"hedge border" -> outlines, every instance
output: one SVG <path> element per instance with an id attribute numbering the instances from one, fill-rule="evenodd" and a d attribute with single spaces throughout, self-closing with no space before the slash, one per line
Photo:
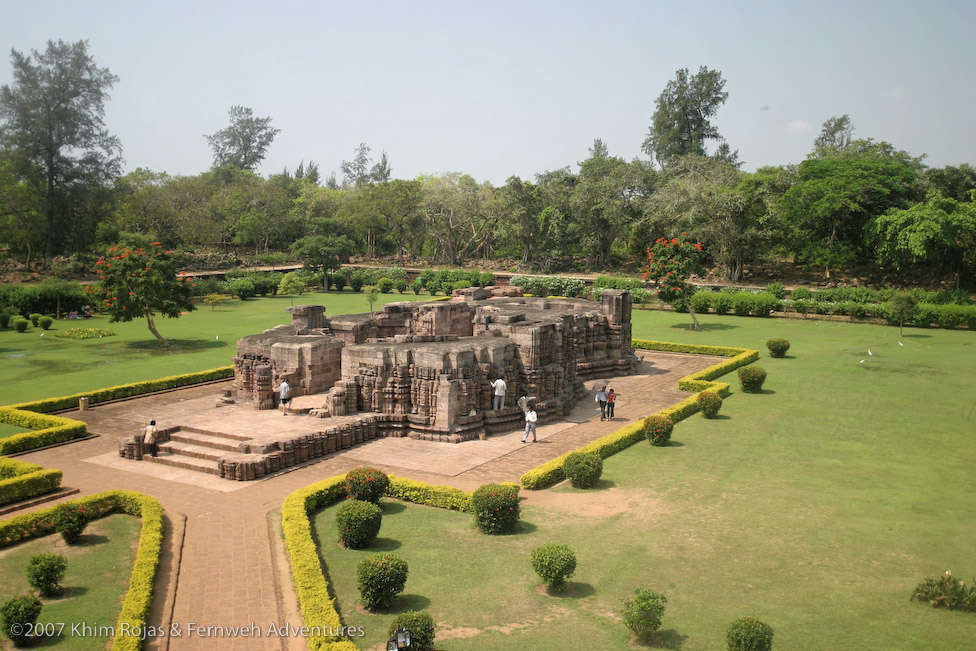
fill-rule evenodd
<path id="1" fill-rule="evenodd" d="M 670 418 L 674 423 L 684 419 L 698 412 L 697 395 L 706 390 L 714 391 L 724 398 L 730 394 L 730 383 L 711 381 L 716 378 L 758 359 L 760 351 L 752 349 L 675 343 L 635 339 L 630 343 L 637 349 L 699 354 L 728 357 L 729 359 L 680 379 L 678 385 L 680 390 L 695 392 L 690 396 L 677 404 L 654 413 Z M 566 458 L 574 452 L 584 453 L 595 452 L 604 459 L 643 440 L 643 421 L 638 421 L 528 471 L 521 478 L 521 485 L 528 490 L 538 490 L 547 488 L 565 479 L 563 467 Z"/>
<path id="2" fill-rule="evenodd" d="M 312 534 L 311 514 L 346 497 L 344 473 L 315 483 L 291 493 L 284 501 L 282 507 L 282 529 L 302 615 L 309 630 L 307 642 L 311 651 L 357 651 L 358 647 L 342 635 L 333 635 L 332 631 L 342 631 L 342 622 L 329 591 L 329 583 Z M 418 481 L 389 475 L 390 482 L 384 495 L 408 502 L 463 512 L 473 512 L 472 493 L 444 485 L 432 485 Z"/>
<path id="3" fill-rule="evenodd" d="M 39 465 L 13 459 L 0 458 L 0 477 L 6 477 L 0 480 L 0 506 L 2 506 L 57 490 L 60 486 L 62 478 L 62 471 L 53 469 L 47 469 Z"/>
<path id="4" fill-rule="evenodd" d="M 161 505 L 155 498 L 132 491 L 112 490 L 64 502 L 73 505 L 84 506 L 99 518 L 118 511 L 141 518 L 142 524 L 135 560 L 130 577 L 129 586 L 123 601 L 116 629 L 120 631 L 124 622 L 130 630 L 143 630 L 149 615 L 156 572 L 158 567 L 163 535 L 163 513 Z M 55 529 L 51 515 L 57 506 L 47 508 L 16 516 L 0 522 L 0 548 L 54 533 Z M 116 636 L 113 640 L 112 651 L 137 651 L 142 648 L 142 638 L 136 635 Z"/>
<path id="5" fill-rule="evenodd" d="M 50 414 L 50 412 L 77 407 L 80 398 L 87 397 L 92 405 L 143 394 L 224 379 L 233 376 L 233 365 L 203 371 L 114 386 L 81 393 L 0 407 L 0 422 L 34 430 L 0 439 L 0 455 L 30 450 L 87 436 L 87 425 L 83 422 Z"/>

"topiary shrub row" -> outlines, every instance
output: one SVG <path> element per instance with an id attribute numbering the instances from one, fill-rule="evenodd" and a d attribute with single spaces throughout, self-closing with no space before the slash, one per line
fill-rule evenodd
<path id="1" fill-rule="evenodd" d="M 713 292 L 706 289 L 695 293 L 690 300 L 691 305 L 695 312 L 704 314 L 712 310 L 718 314 L 727 314 L 730 310 L 739 316 L 746 316 L 750 315 L 768 317 L 772 311 L 779 311 L 783 309 L 783 301 L 770 292 L 754 293 L 746 291 L 740 291 L 733 294 L 725 292 Z"/>
<path id="2" fill-rule="evenodd" d="M 12 503 L 56 490 L 60 487 L 62 476 L 62 471 L 54 469 L 46 469 L 39 465 L 25 462 L 14 459 L 0 458 L 0 506 Z"/>
<path id="3" fill-rule="evenodd" d="M 521 287 L 523 291 L 534 296 L 553 296 L 576 297 L 582 296 L 586 290 L 586 285 L 583 280 L 576 278 L 566 278 L 555 276 L 532 276 L 516 275 L 509 280 L 510 285 Z"/>

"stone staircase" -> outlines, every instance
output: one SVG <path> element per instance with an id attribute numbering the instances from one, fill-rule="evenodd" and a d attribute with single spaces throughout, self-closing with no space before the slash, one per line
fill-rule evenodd
<path id="1" fill-rule="evenodd" d="M 168 434 L 168 441 L 159 443 L 160 456 L 153 458 L 144 456 L 143 459 L 160 464 L 219 475 L 219 460 L 229 454 L 240 454 L 241 443 L 248 441 L 250 437 L 220 432 L 209 431 L 197 428 L 184 426 L 176 429 Z"/>

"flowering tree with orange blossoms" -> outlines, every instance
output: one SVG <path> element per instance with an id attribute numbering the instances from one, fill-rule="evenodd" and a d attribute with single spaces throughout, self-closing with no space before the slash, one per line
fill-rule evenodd
<path id="1" fill-rule="evenodd" d="M 195 310 L 191 300 L 193 279 L 177 272 L 170 256 L 171 252 L 163 250 L 159 242 L 154 242 L 147 248 L 130 249 L 116 246 L 111 248 L 106 256 L 96 262 L 96 268 L 101 281 L 98 285 L 88 286 L 84 289 L 94 300 L 100 301 L 100 309 L 110 314 L 110 322 L 128 322 L 140 317 L 145 317 L 150 331 L 164 347 L 170 344 L 156 329 L 154 317 L 157 313 L 170 318 L 178 318 L 182 312 Z"/>
<path id="2" fill-rule="evenodd" d="M 699 331 L 700 327 L 689 298 L 695 289 L 688 281 L 689 275 L 703 273 L 702 261 L 704 257 L 703 247 L 700 242 L 681 241 L 677 238 L 668 239 L 660 238 L 651 246 L 647 248 L 648 262 L 644 269 L 643 279 L 654 281 L 658 288 L 655 293 L 660 299 L 669 303 L 682 303 L 688 308 L 693 322 L 692 329 Z"/>

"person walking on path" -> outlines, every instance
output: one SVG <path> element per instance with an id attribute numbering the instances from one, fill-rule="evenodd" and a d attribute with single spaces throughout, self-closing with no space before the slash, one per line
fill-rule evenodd
<path id="1" fill-rule="evenodd" d="M 525 433 L 521 441 L 525 443 L 530 433 L 532 434 L 532 441 L 537 442 L 537 414 L 534 409 L 534 407 L 530 405 L 525 413 Z"/>
<path id="2" fill-rule="evenodd" d="M 607 420 L 612 420 L 614 416 L 615 401 L 617 397 L 613 389 L 607 389 L 607 397 L 606 414 Z"/>
<path id="3" fill-rule="evenodd" d="M 494 390 L 493 407 L 494 411 L 499 411 L 504 408 L 505 396 L 507 389 L 507 384 L 503 378 L 499 378 L 490 384 Z"/>
<path id="4" fill-rule="evenodd" d="M 290 398 L 290 387 L 284 379 L 279 386 L 279 401 L 283 411 L 283 415 L 287 416 L 288 414 Z"/>
<path id="5" fill-rule="evenodd" d="M 152 458 L 157 458 L 158 450 L 156 442 L 157 429 L 156 428 L 156 420 L 151 420 L 150 424 L 143 430 L 143 439 L 142 441 L 144 445 L 149 452 Z"/>
<path id="6" fill-rule="evenodd" d="M 602 388 L 596 393 L 595 400 L 599 405 L 601 413 L 601 421 L 606 420 L 607 396 L 606 388 Z"/>

